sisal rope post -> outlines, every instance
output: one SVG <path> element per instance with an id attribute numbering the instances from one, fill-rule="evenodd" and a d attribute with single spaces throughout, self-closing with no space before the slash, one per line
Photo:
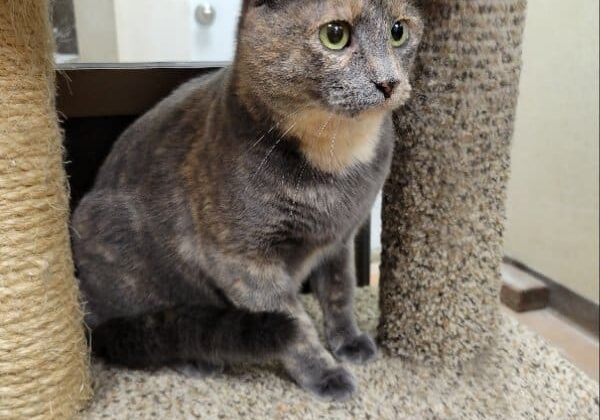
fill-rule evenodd
<path id="1" fill-rule="evenodd" d="M 494 341 L 499 310 L 500 271 L 506 188 L 510 162 L 509 153 L 517 100 L 521 61 L 521 45 L 526 9 L 526 0 L 422 0 L 422 4 L 427 21 L 424 38 L 416 65 L 413 98 L 395 117 L 398 140 L 390 178 L 384 189 L 381 281 L 380 292 L 381 317 L 379 335 L 382 346 L 392 354 L 405 356 L 414 360 L 460 364 L 474 358 Z"/>
<path id="2" fill-rule="evenodd" d="M 88 374 L 88 358 L 81 314 L 78 303 L 78 291 L 74 277 L 68 229 L 68 200 L 61 142 L 54 101 L 54 70 L 47 0 L 0 0 L 0 419 L 71 419 L 88 399 L 91 393 Z"/>

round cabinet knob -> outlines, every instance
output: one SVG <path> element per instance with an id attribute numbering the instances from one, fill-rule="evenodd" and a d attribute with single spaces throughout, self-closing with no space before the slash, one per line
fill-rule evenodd
<path id="1" fill-rule="evenodd" d="M 216 16 L 216 12 L 213 6 L 207 3 L 205 3 L 196 7 L 195 12 L 195 18 L 198 23 L 202 25 L 209 26 L 214 22 Z"/>

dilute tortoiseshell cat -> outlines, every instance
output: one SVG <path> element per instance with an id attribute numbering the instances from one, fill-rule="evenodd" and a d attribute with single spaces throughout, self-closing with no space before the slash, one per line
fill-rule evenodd
<path id="1" fill-rule="evenodd" d="M 339 361 L 362 363 L 376 356 L 374 341 L 358 329 L 353 313 L 353 238 L 358 227 L 364 222 L 389 170 L 394 139 L 390 112 L 406 101 L 410 91 L 409 73 L 424 26 L 414 6 L 406 0 L 244 0 L 239 28 L 236 58 L 232 66 L 185 84 L 132 125 L 119 139 L 97 177 L 95 186 L 76 209 L 73 219 L 73 245 L 95 353 L 113 363 L 138 368 L 191 364 L 279 361 L 298 384 L 327 399 L 347 399 L 356 389 L 354 377 Z M 309 278 L 324 313 L 326 338 L 330 352 L 320 343 L 317 333 L 298 296 L 302 283 Z"/>

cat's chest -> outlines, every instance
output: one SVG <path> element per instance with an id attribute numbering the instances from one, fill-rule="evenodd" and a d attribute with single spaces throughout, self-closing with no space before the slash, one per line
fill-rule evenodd
<path id="1" fill-rule="evenodd" d="M 303 221 L 314 226 L 310 233 L 328 235 L 345 235 L 364 219 L 371 207 L 388 174 L 393 148 L 393 138 L 389 134 L 390 119 L 385 119 L 380 122 L 377 118 L 375 122 L 364 122 L 367 127 L 354 133 L 355 140 L 347 142 L 350 148 L 360 152 L 360 148 L 356 149 L 351 143 L 364 144 L 366 152 L 347 161 L 347 167 L 334 169 L 326 165 L 316 164 L 301 146 L 300 160 L 288 162 L 288 166 L 283 169 L 281 176 L 285 181 L 281 196 L 291 210 L 289 224 L 293 226 L 295 221 Z M 323 152 L 325 161 L 333 152 L 337 157 L 342 150 L 329 148 Z M 352 134 L 347 133 L 343 136 L 350 138 Z M 338 141 L 343 138 L 339 132 Z M 324 172 L 323 167 L 329 169 Z"/>
<path id="2" fill-rule="evenodd" d="M 302 153 L 282 150 L 281 143 L 269 156 L 269 171 L 262 171 L 263 177 L 252 178 L 255 193 L 244 195 L 251 205 L 251 210 L 244 213 L 253 217 L 252 225 L 259 240 L 272 255 L 276 254 L 288 262 L 290 266 L 303 267 L 310 266 L 333 246 L 352 239 L 353 234 L 367 217 L 389 171 L 394 138 L 385 135 L 389 130 L 382 129 L 371 157 L 362 162 L 356 162 L 342 171 L 327 172 L 318 167 Z"/>
<path id="3" fill-rule="evenodd" d="M 370 112 L 355 118 L 346 117 L 323 110 L 308 109 L 300 112 L 289 119 L 290 134 L 296 139 L 300 152 L 310 165 L 323 171 L 339 175 L 350 170 L 358 164 L 367 164 L 374 159 L 383 134 L 385 122 L 390 118 L 383 112 Z"/>
<path id="4" fill-rule="evenodd" d="M 290 220 L 291 224 L 300 219 L 304 221 L 306 225 L 312 225 L 314 231 L 325 232 L 329 230 L 338 231 L 340 227 L 351 222 L 353 218 L 363 212 L 366 203 L 369 199 L 369 187 L 365 185 L 352 185 L 348 182 L 334 181 L 317 185 L 309 185 L 299 189 L 295 195 L 289 196 L 288 206 L 292 209 Z"/>
<path id="5" fill-rule="evenodd" d="M 281 206 L 283 210 L 280 214 L 272 238 L 272 246 L 279 251 L 279 255 L 287 263 L 289 270 L 298 281 L 302 281 L 321 261 L 341 244 L 352 239 L 355 232 L 368 215 L 379 188 L 379 183 L 371 179 L 361 181 L 354 178 L 353 182 L 337 182 L 303 186 L 293 196 L 283 200 L 288 206 Z"/>
<path id="6" fill-rule="evenodd" d="M 324 176 L 307 170 L 306 179 L 302 182 L 296 182 L 296 185 L 289 185 L 281 191 L 279 207 L 280 211 L 279 217 L 282 234 L 296 240 L 302 244 L 313 244 L 317 246 L 326 246 L 330 243 L 346 239 L 366 217 L 385 178 L 385 169 L 373 166 L 366 166 L 360 171 L 343 177 Z"/>

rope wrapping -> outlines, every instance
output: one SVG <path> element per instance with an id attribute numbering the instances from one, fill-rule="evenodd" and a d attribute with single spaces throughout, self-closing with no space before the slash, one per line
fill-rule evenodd
<path id="1" fill-rule="evenodd" d="M 88 399 L 91 393 L 88 372 L 89 361 L 72 261 L 68 228 L 69 209 L 61 139 L 55 108 L 53 49 L 47 2 L 38 0 L 0 0 L 0 419 L 72 418 Z"/>

